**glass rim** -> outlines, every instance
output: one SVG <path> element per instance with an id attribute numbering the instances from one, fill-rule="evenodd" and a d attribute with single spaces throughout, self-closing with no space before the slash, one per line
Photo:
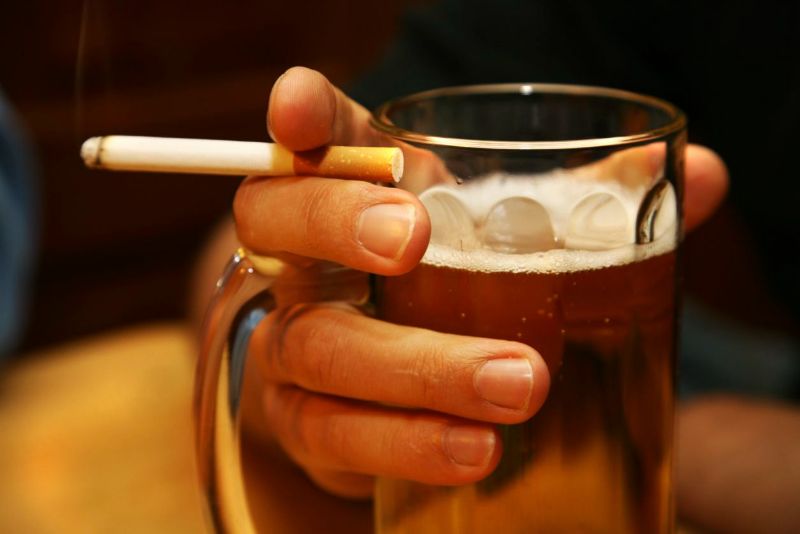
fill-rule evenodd
<path id="1" fill-rule="evenodd" d="M 597 86 L 543 83 L 500 83 L 496 84 L 467 85 L 438 88 L 415 93 L 388 101 L 380 105 L 371 115 L 370 124 L 379 131 L 399 140 L 413 143 L 463 148 L 514 150 L 549 150 L 582 149 L 637 144 L 660 140 L 687 127 L 685 114 L 676 106 L 659 98 L 624 90 Z M 666 112 L 670 120 L 665 125 L 634 134 L 620 136 L 546 141 L 521 141 L 459 138 L 424 134 L 396 126 L 389 117 L 391 112 L 399 107 L 438 97 L 483 94 L 519 94 L 527 96 L 535 93 L 590 96 L 602 97 L 637 103 Z"/>

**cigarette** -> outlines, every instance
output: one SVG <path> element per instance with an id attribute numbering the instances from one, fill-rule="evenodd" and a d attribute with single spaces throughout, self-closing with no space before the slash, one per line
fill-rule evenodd
<path id="1" fill-rule="evenodd" d="M 278 144 L 259 142 L 112 135 L 89 138 L 82 144 L 81 156 L 88 168 L 127 171 L 184 173 L 201 174 L 282 176 L 305 175 L 387 182 L 398 182 L 403 172 L 403 153 L 398 147 L 365 147 L 331 146 L 304 152 L 292 152 Z"/>

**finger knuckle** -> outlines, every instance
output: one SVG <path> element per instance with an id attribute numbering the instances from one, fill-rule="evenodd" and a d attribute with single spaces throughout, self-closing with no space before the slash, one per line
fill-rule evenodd
<path id="1" fill-rule="evenodd" d="M 289 306 L 276 310 L 271 317 L 265 362 L 269 377 L 285 380 L 314 391 L 331 392 L 339 385 L 345 383 L 351 370 L 348 365 L 352 339 L 346 333 L 352 329 L 348 323 L 351 312 L 333 309 L 323 304 L 312 303 Z"/>
<path id="2" fill-rule="evenodd" d="M 301 229 L 301 238 L 304 242 L 304 245 L 309 248 L 316 248 L 317 244 L 321 241 L 319 233 L 326 227 L 326 221 L 330 216 L 331 208 L 333 207 L 332 196 L 332 192 L 329 186 L 325 185 L 321 185 L 309 189 L 300 199 L 297 207 L 299 216 L 297 221 Z"/>
<path id="3" fill-rule="evenodd" d="M 406 428 L 405 430 L 401 424 L 389 425 L 383 432 L 377 434 L 377 441 L 375 444 L 376 448 L 383 453 L 385 458 L 392 459 L 403 458 L 409 456 L 405 448 L 411 446 L 410 443 L 412 442 Z"/>
<path id="4" fill-rule="evenodd" d="M 291 359 L 287 354 L 287 344 L 286 335 L 288 327 L 291 323 L 296 313 L 296 306 L 275 309 L 268 317 L 266 325 L 267 331 L 264 356 L 261 360 L 264 376 L 269 380 L 279 380 L 286 379 L 291 373 L 290 363 Z"/>
<path id="5" fill-rule="evenodd" d="M 331 383 L 336 372 L 336 362 L 341 351 L 342 337 L 338 332 L 336 319 L 331 319 L 332 323 L 321 319 L 319 306 L 315 304 L 297 304 L 278 311 L 275 319 L 274 336 L 275 342 L 270 345 L 269 357 L 274 367 L 283 377 L 304 387 L 322 391 L 326 391 L 326 385 Z"/>
<path id="6" fill-rule="evenodd" d="M 442 396 L 448 394 L 448 385 L 447 378 L 452 367 L 447 349 L 435 346 L 419 352 L 412 358 L 411 373 L 417 378 L 416 383 L 419 389 L 418 394 L 425 406 L 435 405 Z"/>
<path id="7" fill-rule="evenodd" d="M 317 316 L 320 320 L 308 321 L 300 336 L 301 342 L 301 357 L 297 359 L 301 376 L 309 387 L 327 391 L 333 383 L 337 383 L 342 370 L 338 362 L 344 362 L 345 343 L 343 318 L 335 314 L 326 313 L 324 318 Z"/>
<path id="8" fill-rule="evenodd" d="M 284 315 L 281 322 L 281 342 L 277 354 L 281 367 L 293 381 L 300 385 L 319 389 L 319 386 L 328 383 L 328 379 L 333 371 L 331 367 L 336 359 L 330 356 L 331 352 L 337 350 L 340 336 L 334 335 L 324 322 L 319 320 L 318 305 L 309 303 L 291 306 Z"/>
<path id="9" fill-rule="evenodd" d="M 368 184 L 356 181 L 340 181 L 326 180 L 308 191 L 298 206 L 303 239 L 307 248 L 328 250 L 333 248 L 341 250 L 341 246 L 347 244 L 346 240 L 351 239 L 355 234 L 355 229 L 360 206 L 365 204 L 370 194 L 366 191 Z"/>
<path id="10" fill-rule="evenodd" d="M 298 208 L 301 219 L 303 238 L 307 247 L 317 248 L 328 248 L 340 234 L 337 222 L 347 215 L 346 209 L 351 189 L 349 182 L 326 180 L 319 182 L 304 195 Z"/>
<path id="11" fill-rule="evenodd" d="M 442 439 L 443 427 L 439 429 L 439 425 L 432 426 L 428 424 L 410 425 L 406 430 L 405 435 L 397 439 L 399 447 L 404 447 L 405 450 L 397 452 L 398 457 L 406 458 L 409 463 L 420 464 L 431 464 L 432 459 L 435 461 L 445 457 L 445 453 L 442 446 Z"/>

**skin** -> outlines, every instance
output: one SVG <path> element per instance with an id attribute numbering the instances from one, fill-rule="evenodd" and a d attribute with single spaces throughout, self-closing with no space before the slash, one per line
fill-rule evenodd
<path id="1" fill-rule="evenodd" d="M 535 348 L 515 342 L 452 335 L 380 322 L 344 305 L 306 304 L 267 318 L 255 331 L 250 347 L 257 371 L 246 417 L 249 427 L 264 439 L 274 440 L 320 487 L 336 495 L 353 498 L 370 497 L 375 475 L 386 475 L 437 484 L 464 484 L 484 478 L 495 468 L 503 449 L 494 423 L 518 423 L 534 416 L 545 400 L 549 386 L 548 370 Z M 234 202 L 235 236 L 230 222 L 220 228 L 196 276 L 195 310 L 203 309 L 221 260 L 239 242 L 255 252 L 273 255 L 300 267 L 320 258 L 381 275 L 399 275 L 415 267 L 426 249 L 431 229 L 427 214 L 413 193 L 362 182 L 306 177 L 264 178 L 248 177 L 239 188 Z M 393 142 L 368 126 L 369 113 L 313 70 L 295 66 L 278 79 L 271 90 L 266 124 L 272 139 L 297 152 L 325 145 L 387 145 Z M 729 176 L 722 160 L 709 149 L 691 144 L 686 153 L 685 224 L 688 231 L 709 217 L 725 196 Z M 359 236 L 359 220 L 368 207 L 385 204 L 404 206 L 413 214 L 413 230 L 397 255 L 377 254 L 365 248 Z M 481 397 L 478 376 L 486 363 L 497 359 L 528 363 L 533 382 L 526 388 L 517 375 L 507 377 L 509 391 L 516 392 L 517 407 L 500 406 Z M 427 165 L 418 154 L 411 154 L 410 167 Z M 398 411 L 397 404 L 413 409 Z"/>
<path id="2" fill-rule="evenodd" d="M 800 509 L 797 505 L 800 489 L 800 411 L 793 405 L 762 399 L 716 395 L 698 399 L 681 407 L 678 420 L 678 475 L 677 479 L 678 511 L 683 521 L 697 527 L 700 532 L 750 533 L 794 533 L 800 531 Z"/>

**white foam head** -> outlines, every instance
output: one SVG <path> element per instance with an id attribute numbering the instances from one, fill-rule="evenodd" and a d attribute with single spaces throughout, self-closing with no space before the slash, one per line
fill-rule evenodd
<path id="1" fill-rule="evenodd" d="M 539 175 L 489 175 L 458 186 L 436 186 L 419 195 L 431 215 L 434 234 L 422 262 L 432 265 L 487 272 L 565 272 L 594 269 L 637 261 L 672 250 L 677 240 L 675 195 L 668 183 L 668 194 L 659 197 L 662 203 L 655 219 L 652 243 L 636 245 L 636 217 L 650 184 L 641 183 L 633 187 L 616 180 L 599 180 L 570 171 L 559 170 Z"/>

